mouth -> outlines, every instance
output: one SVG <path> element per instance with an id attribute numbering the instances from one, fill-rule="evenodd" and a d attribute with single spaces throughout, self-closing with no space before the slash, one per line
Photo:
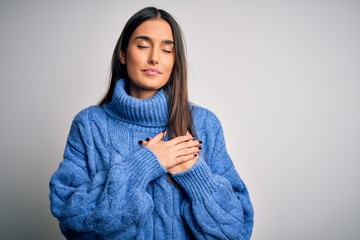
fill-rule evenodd
<path id="1" fill-rule="evenodd" d="M 152 76 L 154 76 L 158 74 L 162 74 L 161 73 L 158 69 L 150 68 L 148 68 L 141 71 L 143 72 L 147 75 Z"/>

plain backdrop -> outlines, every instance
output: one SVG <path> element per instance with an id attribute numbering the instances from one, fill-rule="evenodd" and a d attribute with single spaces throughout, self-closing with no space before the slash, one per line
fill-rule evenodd
<path id="1" fill-rule="evenodd" d="M 97 103 L 106 90 L 110 61 L 115 44 L 126 21 L 137 11 L 146 6 L 155 6 L 169 11 L 182 26 L 187 44 L 189 67 L 190 95 L 192 101 L 213 111 L 222 122 L 228 150 L 241 176 L 248 187 L 255 211 L 254 240 L 339 239 L 360 239 L 360 191 L 360 2 L 347 0 L 312 1 L 258 0 L 218 1 L 133 1 L 97 1 L 93 0 L 63 1 L 40 1 L 0 0 L 0 120 L 0 239 L 63 239 L 58 227 L 58 223 L 49 210 L 49 179 L 60 163 L 71 121 L 81 109 Z"/>

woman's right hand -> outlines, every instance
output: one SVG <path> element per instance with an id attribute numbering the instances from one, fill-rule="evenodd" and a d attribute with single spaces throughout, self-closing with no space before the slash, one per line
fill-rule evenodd
<path id="1" fill-rule="evenodd" d="M 198 154 L 201 150 L 201 141 L 195 140 L 193 136 L 189 133 L 183 136 L 179 136 L 168 141 L 163 141 L 164 135 L 165 137 L 166 132 L 161 132 L 154 137 L 145 141 L 141 141 L 141 145 L 145 146 L 149 149 L 155 154 L 162 165 L 168 170 L 172 168 L 177 165 L 181 164 L 188 161 L 195 160 L 198 156 Z"/>

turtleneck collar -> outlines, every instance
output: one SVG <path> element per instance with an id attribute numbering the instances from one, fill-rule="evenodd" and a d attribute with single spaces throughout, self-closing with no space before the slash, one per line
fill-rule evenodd
<path id="1" fill-rule="evenodd" d="M 163 89 L 159 90 L 155 95 L 149 98 L 143 99 L 139 99 L 131 96 L 127 93 L 125 88 L 126 86 L 125 80 L 121 79 L 116 82 L 116 83 L 112 101 L 103 105 L 104 109 L 111 115 L 124 121 L 132 123 L 143 126 L 156 127 L 165 127 L 167 123 L 168 119 L 168 105 L 166 97 Z"/>

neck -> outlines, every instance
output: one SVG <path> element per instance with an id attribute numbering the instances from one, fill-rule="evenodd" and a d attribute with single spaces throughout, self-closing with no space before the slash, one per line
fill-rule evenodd
<path id="1" fill-rule="evenodd" d="M 139 98 L 132 96 L 128 93 L 131 90 L 125 91 L 125 80 L 118 80 L 115 87 L 113 96 L 112 101 L 103 105 L 106 111 L 111 115 L 115 117 L 123 120 L 127 122 L 132 123 L 143 126 L 162 127 L 166 127 L 168 120 L 168 105 L 167 100 L 165 94 L 163 90 L 156 91 L 153 95 L 147 98 Z"/>
<path id="2" fill-rule="evenodd" d="M 130 83 L 129 90 L 129 95 L 135 98 L 142 99 L 150 98 L 150 97 L 154 96 L 157 92 L 157 90 L 149 90 L 136 88 L 131 84 Z"/>

